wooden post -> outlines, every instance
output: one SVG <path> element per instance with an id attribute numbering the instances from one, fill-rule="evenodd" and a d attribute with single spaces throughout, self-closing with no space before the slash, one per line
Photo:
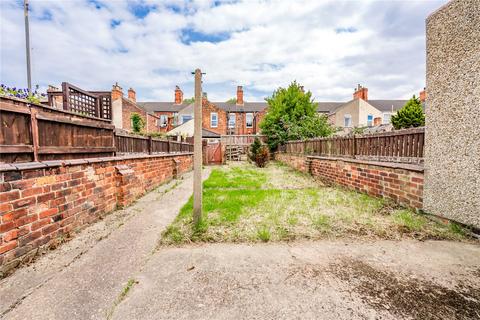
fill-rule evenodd
<path id="1" fill-rule="evenodd" d="M 148 139 L 148 154 L 152 154 L 152 143 L 153 145 L 152 140 L 152 136 L 149 136 Z"/>
<path id="2" fill-rule="evenodd" d="M 171 144 L 169 139 L 167 137 L 167 153 L 170 153 L 171 151 Z"/>
<path id="3" fill-rule="evenodd" d="M 193 221 L 194 225 L 198 225 L 201 221 L 202 209 L 202 132 L 202 89 L 201 85 L 202 79 L 202 74 L 200 69 L 195 69 L 195 91 L 194 114 L 194 162 L 193 197 L 194 201 L 193 206 Z"/>
<path id="4" fill-rule="evenodd" d="M 37 114 L 37 110 L 31 107 L 30 106 L 31 124 L 32 141 L 33 147 L 33 157 L 35 162 L 39 161 L 38 156 L 39 139 L 38 130 Z"/>
<path id="5" fill-rule="evenodd" d="M 62 83 L 63 102 L 63 109 L 68 111 L 70 110 L 69 97 L 69 87 L 67 83 L 65 82 Z"/>

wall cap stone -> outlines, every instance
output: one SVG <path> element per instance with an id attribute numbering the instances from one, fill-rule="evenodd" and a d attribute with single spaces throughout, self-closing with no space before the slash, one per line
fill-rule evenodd
<path id="1" fill-rule="evenodd" d="M 65 166 L 72 166 L 84 164 L 98 163 L 105 162 L 109 162 L 138 159 L 161 158 L 170 158 L 180 156 L 189 156 L 193 155 L 193 152 L 177 152 L 175 153 L 156 154 L 150 155 L 129 155 L 110 157 L 91 158 L 83 159 L 59 160 L 49 160 L 37 162 L 14 163 L 10 164 L 0 164 L 0 172 L 17 171 L 58 167 Z"/>
<path id="2" fill-rule="evenodd" d="M 423 165 L 407 164 L 403 163 L 389 162 L 381 162 L 377 161 L 363 160 L 348 158 L 334 157 L 312 156 L 304 156 L 308 159 L 316 159 L 334 161 L 339 161 L 355 163 L 362 164 L 378 166 L 391 168 L 398 169 L 402 169 L 412 171 L 420 172 L 424 172 L 424 169 Z"/>

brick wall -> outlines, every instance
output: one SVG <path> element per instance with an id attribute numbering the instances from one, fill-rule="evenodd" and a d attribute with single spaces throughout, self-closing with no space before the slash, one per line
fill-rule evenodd
<path id="1" fill-rule="evenodd" d="M 215 105 L 204 99 L 202 102 L 203 111 L 202 116 L 202 124 L 203 128 L 207 129 L 207 130 L 215 132 L 222 135 L 226 134 L 227 130 L 227 113 L 223 110 L 215 106 Z M 216 128 L 211 128 L 211 113 L 215 111 L 218 115 L 218 124 Z"/>
<path id="2" fill-rule="evenodd" d="M 61 238 L 99 219 L 103 214 L 113 211 L 115 208 L 128 205 L 147 191 L 190 169 L 192 165 L 192 155 L 188 154 L 174 155 L 100 158 L 32 163 L 28 163 L 0 166 L 0 275 L 19 264 L 22 259 L 28 259 L 40 248 L 46 247 Z"/>
<path id="3" fill-rule="evenodd" d="M 129 100 L 124 98 L 122 98 L 122 129 L 130 131 L 132 131 L 131 118 L 131 114 L 135 112 L 136 113 L 140 114 L 145 121 L 146 119 L 146 112 L 142 109 L 136 106 L 136 104 Z"/>
<path id="4" fill-rule="evenodd" d="M 423 168 L 419 166 L 415 165 L 395 163 L 383 163 L 350 159 L 332 158 L 298 155 L 282 153 L 276 153 L 275 158 L 301 171 L 310 173 L 321 180 L 328 183 L 344 186 L 374 196 L 387 198 L 391 199 L 400 204 L 411 208 L 422 209 L 423 205 L 423 191 L 424 181 Z"/>

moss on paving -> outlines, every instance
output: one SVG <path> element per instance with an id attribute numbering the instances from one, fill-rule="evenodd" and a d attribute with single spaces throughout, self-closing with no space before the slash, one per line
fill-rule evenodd
<path id="1" fill-rule="evenodd" d="M 465 237 L 463 229 L 457 224 L 444 225 L 434 222 L 408 209 L 397 207 L 387 200 L 376 198 L 342 188 L 325 186 L 311 177 L 274 162 L 269 164 L 266 168 L 258 168 L 246 163 L 235 164 L 213 169 L 209 178 L 204 182 L 202 223 L 196 227 L 192 225 L 193 198 L 186 203 L 173 223 L 167 228 L 162 237 L 161 244 L 180 244 L 194 242 L 254 242 L 285 241 L 297 239 L 313 239 L 347 237 L 355 237 L 389 239 L 400 239 L 406 237 L 422 239 L 453 239 L 460 240 Z"/>

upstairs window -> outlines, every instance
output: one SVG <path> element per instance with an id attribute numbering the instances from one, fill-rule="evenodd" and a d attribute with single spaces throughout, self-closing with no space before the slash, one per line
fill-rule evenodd
<path id="1" fill-rule="evenodd" d="M 178 113 L 173 113 L 173 125 L 176 126 L 178 125 Z"/>
<path id="2" fill-rule="evenodd" d="M 351 115 L 347 114 L 344 117 L 344 127 L 351 127 L 352 125 L 352 120 Z"/>
<path id="3" fill-rule="evenodd" d="M 168 116 L 166 115 L 160 115 L 160 119 L 158 120 L 157 121 L 157 126 L 162 127 L 166 127 L 168 123 Z"/>
<path id="4" fill-rule="evenodd" d="M 228 117 L 228 128 L 235 128 L 236 118 L 236 114 L 234 113 L 230 113 Z"/>
<path id="5" fill-rule="evenodd" d="M 253 113 L 246 113 L 246 127 L 248 128 L 252 128 L 253 126 Z"/>
<path id="6" fill-rule="evenodd" d="M 373 126 L 373 115 L 368 115 L 367 118 L 367 126 L 369 127 Z"/>
<path id="7" fill-rule="evenodd" d="M 218 126 L 218 114 L 212 112 L 211 115 L 211 128 L 217 128 Z"/>

